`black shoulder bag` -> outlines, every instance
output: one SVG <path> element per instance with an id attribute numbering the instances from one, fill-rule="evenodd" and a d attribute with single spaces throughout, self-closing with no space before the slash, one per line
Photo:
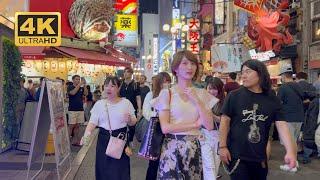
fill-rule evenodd
<path id="1" fill-rule="evenodd" d="M 144 135 L 138 154 L 138 156 L 143 158 L 146 159 L 155 161 L 156 160 L 160 157 L 162 144 L 163 144 L 164 135 L 162 132 L 160 124 L 159 116 L 158 112 L 156 117 L 151 117 L 149 121 L 148 127 L 146 132 Z M 171 100 L 171 91 L 169 88 L 169 106 L 170 108 Z"/>

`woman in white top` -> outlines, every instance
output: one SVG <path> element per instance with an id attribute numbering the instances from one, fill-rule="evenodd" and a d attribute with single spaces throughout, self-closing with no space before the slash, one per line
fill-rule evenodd
<path id="1" fill-rule="evenodd" d="M 177 77 L 177 85 L 176 85 L 169 89 L 165 89 L 160 92 L 159 99 L 156 107 L 159 111 L 159 115 L 162 132 L 166 135 L 162 147 L 162 152 L 160 157 L 160 161 L 158 173 L 158 179 L 191 179 L 198 180 L 202 179 L 202 163 L 199 139 L 201 126 L 209 130 L 213 130 L 213 116 L 211 109 L 218 101 L 218 99 L 209 94 L 206 90 L 192 87 L 192 81 L 196 78 L 198 70 L 198 61 L 195 55 L 189 51 L 180 51 L 175 54 L 171 65 L 172 73 Z"/>
<path id="2" fill-rule="evenodd" d="M 94 129 L 99 126 L 99 133 L 97 142 L 96 153 L 96 157 L 95 172 L 97 180 L 107 179 L 130 180 L 130 160 L 124 151 L 120 159 L 115 159 L 106 155 L 105 153 L 110 137 L 109 130 L 112 130 L 112 136 L 116 137 L 121 133 L 127 134 L 127 126 L 130 125 L 131 126 L 136 124 L 136 119 L 133 106 L 130 101 L 124 98 L 119 97 L 119 93 L 120 81 L 117 77 L 107 77 L 104 84 L 104 89 L 103 94 L 106 98 L 96 102 L 91 111 L 91 115 L 90 120 L 87 126 L 84 136 L 81 141 L 83 145 L 87 145 L 89 137 Z"/>
<path id="3" fill-rule="evenodd" d="M 171 82 L 171 78 L 169 74 L 166 72 L 161 72 L 153 78 L 152 85 L 152 91 L 151 91 L 146 95 L 145 100 L 143 106 L 143 116 L 149 121 L 151 117 L 155 117 L 156 116 L 156 112 L 153 108 L 154 104 L 158 101 L 158 97 L 161 90 L 165 88 L 168 88 Z M 154 161 L 150 160 L 149 163 L 146 176 L 146 180 L 156 180 L 159 163 L 159 159 Z"/>

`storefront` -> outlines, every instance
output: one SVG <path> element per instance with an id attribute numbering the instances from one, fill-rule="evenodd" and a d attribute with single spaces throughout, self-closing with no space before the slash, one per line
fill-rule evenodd
<path id="1" fill-rule="evenodd" d="M 104 79 L 107 74 L 115 75 L 116 71 L 120 69 L 131 66 L 131 64 L 135 62 L 135 59 L 110 47 L 107 47 L 106 50 L 102 48 L 97 49 L 96 51 L 92 50 L 81 49 L 61 46 L 62 47 L 21 47 L 19 48 L 22 55 L 24 61 L 23 72 L 27 77 L 31 78 L 46 77 L 52 79 L 59 77 L 65 80 L 71 80 L 71 77 L 76 74 L 80 75 L 81 77 L 85 77 L 89 84 L 102 84 Z"/>
<path id="2" fill-rule="evenodd" d="M 318 44 L 314 44 L 309 47 L 309 66 L 311 78 L 310 78 L 312 82 L 313 82 L 318 79 L 318 72 L 320 72 L 320 43 L 316 43 Z"/>

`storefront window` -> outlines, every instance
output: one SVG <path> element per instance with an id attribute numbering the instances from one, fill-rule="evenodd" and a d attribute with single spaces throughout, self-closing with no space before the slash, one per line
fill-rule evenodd
<path id="1" fill-rule="evenodd" d="M 319 41 L 320 41 L 320 19 L 316 19 L 318 20 L 313 20 L 312 23 L 312 42 Z"/>

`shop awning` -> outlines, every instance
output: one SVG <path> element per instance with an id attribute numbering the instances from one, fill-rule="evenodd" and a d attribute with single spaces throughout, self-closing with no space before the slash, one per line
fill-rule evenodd
<path id="1" fill-rule="evenodd" d="M 106 49 L 110 51 L 109 52 L 113 54 L 115 57 L 125 59 L 123 60 L 129 61 L 135 63 L 137 62 L 136 58 L 125 53 L 110 46 L 105 46 Z"/>
<path id="2" fill-rule="evenodd" d="M 19 50 L 21 54 L 23 60 L 43 60 L 45 56 L 45 53 L 43 52 L 45 48 L 46 47 L 37 47 L 36 47 L 23 46 L 19 47 Z"/>
<path id="3" fill-rule="evenodd" d="M 309 68 L 312 69 L 319 69 L 320 67 L 320 59 L 318 60 L 310 60 L 309 63 Z"/>
<path id="4" fill-rule="evenodd" d="M 130 63 L 128 62 L 123 61 L 117 58 L 107 54 L 103 52 L 94 51 L 79 49 L 72 48 L 66 47 L 53 47 L 54 49 L 60 53 L 64 54 L 64 55 L 73 57 L 77 59 L 79 63 L 96 64 L 104 65 L 117 66 L 126 66 L 124 67 L 130 66 Z"/>

